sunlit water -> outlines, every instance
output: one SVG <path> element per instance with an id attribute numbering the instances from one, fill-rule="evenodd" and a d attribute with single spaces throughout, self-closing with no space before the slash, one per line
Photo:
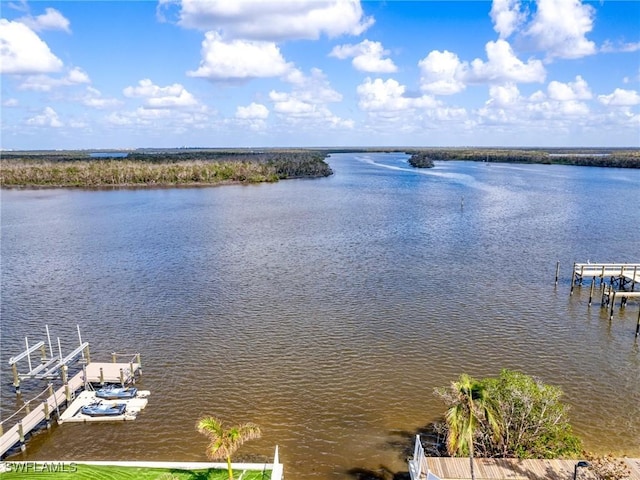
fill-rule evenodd
<path id="1" fill-rule="evenodd" d="M 1 249 L 2 417 L 16 406 L 7 359 L 24 349 L 24 336 L 32 343 L 45 338 L 46 323 L 68 354 L 77 342 L 76 325 L 91 344 L 92 360 L 109 361 L 111 351 L 143 353 L 143 380 L 139 386 L 152 392 L 148 406 L 134 423 L 62 425 L 30 439 L 26 453 L 12 459 L 58 459 L 205 460 L 206 439 L 194 430 L 200 415 L 213 414 L 232 423 L 253 421 L 263 428 L 263 437 L 243 445 L 236 460 L 266 460 L 278 444 L 287 478 L 347 479 L 352 469 L 406 471 L 406 449 L 416 431 L 440 417 L 444 407 L 432 393 L 465 372 L 478 376 L 497 375 L 502 368 L 519 369 L 564 389 L 575 430 L 591 450 L 640 456 L 640 350 L 634 336 L 639 306 L 633 300 L 610 321 L 600 306 L 599 289 L 590 309 L 587 285 L 569 297 L 571 264 L 575 261 L 640 262 L 640 171 L 579 167 L 448 162 L 429 170 L 413 170 L 401 154 L 339 154 L 328 160 L 336 174 L 326 179 L 284 181 L 276 184 L 199 188 L 96 191 L 64 190 L 2 190 Z M 556 260 L 562 265 L 559 286 L 554 285 Z M 43 386 L 24 383 L 25 397 Z"/>

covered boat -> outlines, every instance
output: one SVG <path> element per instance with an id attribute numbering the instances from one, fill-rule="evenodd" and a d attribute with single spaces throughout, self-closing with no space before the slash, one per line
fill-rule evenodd
<path id="1" fill-rule="evenodd" d="M 119 387 L 111 385 L 112 386 L 106 386 L 97 390 L 96 390 L 95 394 L 97 398 L 109 400 L 122 400 L 131 399 L 135 397 L 138 392 L 137 388 L 133 387 Z"/>
<path id="2" fill-rule="evenodd" d="M 101 402 L 97 402 L 82 407 L 80 411 L 82 414 L 87 415 L 93 417 L 103 417 L 116 416 L 123 415 L 126 410 L 126 404 L 102 404 Z"/>

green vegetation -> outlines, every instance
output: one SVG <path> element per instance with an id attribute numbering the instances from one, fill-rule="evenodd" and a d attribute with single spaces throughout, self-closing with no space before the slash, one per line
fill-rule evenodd
<path id="1" fill-rule="evenodd" d="M 136 186 L 212 185 L 228 183 L 247 183 L 274 182 L 281 179 L 328 176 L 333 173 L 324 160 L 325 155 L 317 152 L 296 150 L 260 152 L 230 151 L 197 151 L 146 151 L 130 153 L 126 158 L 91 158 L 88 153 L 76 152 L 48 153 L 4 153 L 0 162 L 0 186 L 5 187 L 103 187 Z"/>
<path id="2" fill-rule="evenodd" d="M 520 458 L 573 458 L 581 454 L 581 443 L 579 438 L 573 434 L 568 419 L 568 407 L 560 402 L 562 391 L 557 387 L 546 385 L 537 379 L 517 371 L 503 370 L 498 378 L 487 378 L 479 380 L 463 375 L 448 388 L 437 389 L 436 393 L 448 408 L 443 429 L 447 439 L 447 453 L 451 455 L 473 453 L 485 457 Z M 459 418 L 464 419 L 473 416 L 475 421 L 460 422 Z M 490 410 L 487 410 L 487 399 L 490 399 Z M 465 432 L 466 438 L 462 437 L 460 432 Z"/>
<path id="3" fill-rule="evenodd" d="M 226 480 L 228 474 L 224 469 L 186 470 L 132 467 L 112 466 L 100 466 L 69 463 L 64 464 L 53 462 L 16 462 L 10 463 L 11 469 L 0 475 L 3 480 L 22 480 L 27 479 L 32 480 L 93 480 L 97 479 L 114 480 Z M 244 471 L 242 480 L 266 480 L 271 478 L 271 471 Z"/>
<path id="4" fill-rule="evenodd" d="M 413 155 L 409 161 L 412 166 L 419 168 L 430 168 L 433 161 L 463 160 L 470 161 L 511 163 L 548 164 L 629 168 L 640 168 L 640 150 L 604 149 L 510 149 L 433 148 L 429 149 L 411 149 L 406 152 Z"/>
<path id="5" fill-rule="evenodd" d="M 453 382 L 450 389 L 451 403 L 445 416 L 448 427 L 447 444 L 447 449 L 450 455 L 469 455 L 472 480 L 475 480 L 474 461 L 474 438 L 480 432 L 481 426 L 487 426 L 489 435 L 495 440 L 499 436 L 501 427 L 496 420 L 497 410 L 496 405 L 488 394 L 488 390 L 483 383 L 473 379 L 466 374 L 462 374 L 457 382 Z"/>
<path id="6" fill-rule="evenodd" d="M 195 426 L 198 432 L 204 434 L 209 438 L 210 442 L 207 448 L 207 456 L 212 460 L 227 459 L 228 475 L 229 480 L 233 480 L 233 473 L 231 463 L 231 456 L 245 441 L 258 438 L 261 436 L 260 428 L 256 425 L 249 423 L 225 428 L 220 420 L 212 416 L 200 418 Z"/>

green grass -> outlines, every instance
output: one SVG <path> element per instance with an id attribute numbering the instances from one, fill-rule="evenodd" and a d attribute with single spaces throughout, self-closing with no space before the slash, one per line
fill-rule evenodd
<path id="1" fill-rule="evenodd" d="M 0 474 L 2 480 L 22 479 L 35 480 L 41 479 L 58 480 L 228 480 L 228 470 L 215 469 L 199 470 L 186 470 L 151 468 L 111 466 L 101 466 L 77 464 L 68 462 L 39 463 L 34 469 L 35 462 L 17 462 L 9 464 L 11 470 Z M 268 480 L 271 476 L 271 471 L 250 471 L 234 470 L 234 480 Z"/>

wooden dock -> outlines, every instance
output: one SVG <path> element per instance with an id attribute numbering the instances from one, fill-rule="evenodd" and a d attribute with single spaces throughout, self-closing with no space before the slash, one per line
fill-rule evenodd
<path id="1" fill-rule="evenodd" d="M 476 480 L 567 480 L 573 478 L 577 460 L 530 460 L 508 459 L 477 458 L 473 460 Z M 422 478 L 427 479 L 426 471 L 442 480 L 466 480 L 471 478 L 469 458 L 431 457 L 423 457 Z M 631 472 L 628 480 L 640 480 L 640 459 L 620 459 L 627 465 Z M 596 478 L 585 468 L 579 468 L 577 478 L 581 480 L 590 480 Z"/>
<path id="2" fill-rule="evenodd" d="M 17 444 L 24 450 L 27 435 L 37 429 L 44 423 L 49 429 L 52 416 L 58 412 L 60 408 L 69 404 L 75 397 L 77 392 L 85 387 L 86 383 L 104 384 L 109 383 L 119 383 L 123 385 L 133 383 L 136 374 L 140 372 L 141 366 L 139 362 L 132 362 L 126 363 L 105 363 L 93 362 L 86 365 L 84 369 L 69 379 L 63 373 L 63 380 L 67 380 L 65 384 L 54 392 L 52 386 L 47 389 L 29 403 L 46 393 L 48 397 L 35 407 L 31 408 L 27 405 L 2 422 L 0 427 L 5 423 L 25 409 L 27 415 L 0 436 L 0 459 Z M 0 433 L 4 430 L 0 428 Z"/>
<path id="3" fill-rule="evenodd" d="M 640 264 L 634 263 L 627 264 L 625 263 L 592 263 L 574 263 L 572 278 L 572 292 L 574 284 L 582 284 L 585 278 L 600 279 L 602 283 L 606 278 L 610 279 L 611 284 L 618 283 L 621 289 L 628 284 L 632 284 L 632 290 L 636 283 L 640 285 Z"/>

